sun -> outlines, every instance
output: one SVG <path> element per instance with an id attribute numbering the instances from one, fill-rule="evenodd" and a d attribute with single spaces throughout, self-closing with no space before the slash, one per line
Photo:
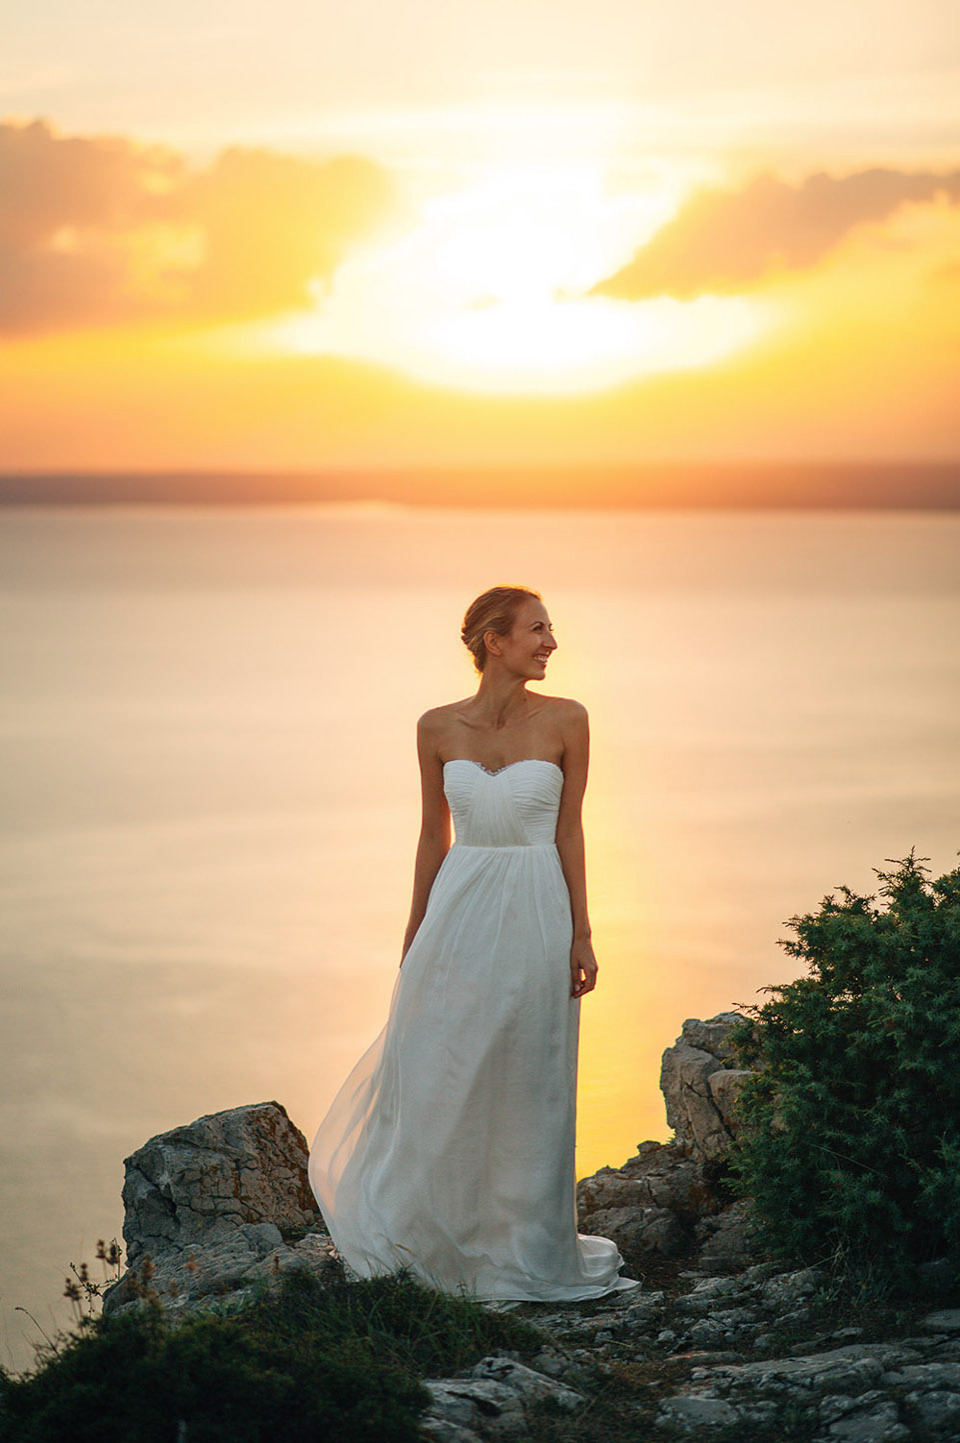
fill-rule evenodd
<path id="1" fill-rule="evenodd" d="M 705 295 L 683 302 L 667 297 L 637 303 L 590 295 L 594 285 L 620 267 L 675 210 L 680 198 L 667 187 L 633 193 L 612 192 L 599 165 L 549 165 L 541 163 L 480 173 L 458 191 L 424 201 L 418 224 L 399 238 L 356 254 L 339 268 L 329 286 L 314 286 L 315 309 L 280 318 L 260 332 L 267 347 L 300 354 L 346 356 L 387 365 L 435 386 L 490 393 L 564 394 L 602 390 L 647 374 L 707 365 L 746 346 L 765 330 L 770 317 L 754 298 Z"/>

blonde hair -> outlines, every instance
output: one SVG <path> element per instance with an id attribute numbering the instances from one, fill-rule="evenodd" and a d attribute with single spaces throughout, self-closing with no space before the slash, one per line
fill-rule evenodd
<path id="1" fill-rule="evenodd" d="M 520 606 L 529 598 L 541 600 L 540 592 L 525 587 L 499 586 L 488 590 L 475 599 L 466 610 L 461 631 L 461 639 L 472 655 L 477 672 L 482 673 L 488 657 L 484 639 L 485 632 L 492 630 L 499 636 L 506 636 L 511 632 Z"/>

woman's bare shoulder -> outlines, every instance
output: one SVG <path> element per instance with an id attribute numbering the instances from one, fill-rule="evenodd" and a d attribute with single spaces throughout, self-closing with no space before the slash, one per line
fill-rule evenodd
<path id="1" fill-rule="evenodd" d="M 447 704 L 443 704 L 429 709 L 420 716 L 417 723 L 418 729 L 429 732 L 441 729 L 454 719 L 464 704 L 464 700 L 459 700 Z"/>
<path id="2" fill-rule="evenodd" d="M 541 694 L 542 700 L 549 708 L 552 715 L 560 722 L 574 722 L 581 719 L 586 719 L 588 715 L 586 707 L 576 699 L 556 696 L 545 696 Z"/>

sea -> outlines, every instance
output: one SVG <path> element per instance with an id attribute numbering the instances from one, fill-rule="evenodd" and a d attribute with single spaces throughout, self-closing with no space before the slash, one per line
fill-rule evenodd
<path id="1" fill-rule="evenodd" d="M 0 1364 L 20 1370 L 72 1315 L 62 1291 L 72 1263 L 102 1278 L 96 1242 L 121 1239 L 123 1159 L 154 1134 L 220 1109 L 277 1099 L 309 1140 L 341 1081 L 382 1027 L 401 954 L 420 818 L 415 722 L 426 708 L 473 694 L 477 680 L 458 634 L 467 603 L 492 584 L 526 584 L 542 593 L 559 645 L 539 690 L 580 699 L 590 711 L 591 765 L 584 809 L 588 886 L 600 984 L 581 1006 L 577 1175 L 626 1161 L 641 1140 L 670 1136 L 658 1083 L 661 1055 L 687 1019 L 756 1004 L 805 969 L 784 947 L 796 919 L 843 886 L 873 896 L 883 871 L 914 850 L 935 877 L 960 865 L 960 511 L 783 509 L 503 510 L 334 502 L 278 505 L 10 505 L 0 508 L 0 993 Z"/>

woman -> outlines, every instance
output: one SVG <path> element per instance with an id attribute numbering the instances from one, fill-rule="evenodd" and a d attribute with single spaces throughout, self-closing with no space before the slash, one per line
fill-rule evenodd
<path id="1" fill-rule="evenodd" d="M 613 1241 L 577 1235 L 574 1143 L 580 998 L 596 986 L 597 970 L 588 920 L 581 808 L 588 768 L 588 718 L 577 701 L 527 692 L 528 683 L 542 681 L 556 642 L 540 594 L 522 587 L 495 587 L 468 607 L 461 634 L 481 679 L 475 696 L 427 711 L 417 722 L 423 812 L 411 909 L 387 1024 L 345 1082 L 318 1131 L 308 1162 L 311 1184 L 341 1257 L 362 1277 L 405 1267 L 443 1291 L 466 1291 L 481 1299 L 575 1300 L 639 1285 L 617 1274 L 623 1261 Z"/>

